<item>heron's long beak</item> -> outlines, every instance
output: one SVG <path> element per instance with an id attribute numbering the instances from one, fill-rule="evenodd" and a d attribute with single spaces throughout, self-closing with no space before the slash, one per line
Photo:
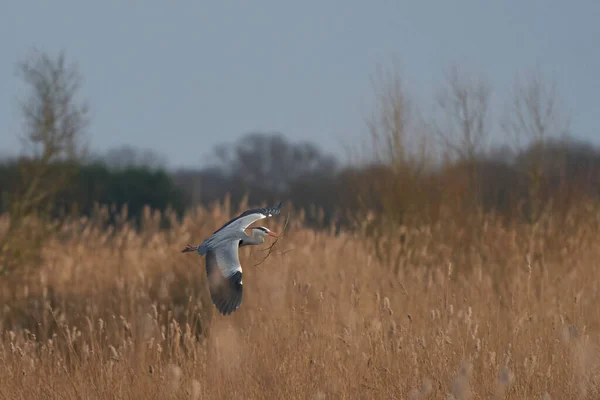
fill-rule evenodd
<path id="1" fill-rule="evenodd" d="M 268 235 L 276 238 L 278 237 L 277 234 L 271 231 L 269 233 L 268 231 Z"/>
<path id="2" fill-rule="evenodd" d="M 188 252 L 192 252 L 197 250 L 198 246 L 194 246 L 189 244 L 182 250 L 182 253 Z"/>

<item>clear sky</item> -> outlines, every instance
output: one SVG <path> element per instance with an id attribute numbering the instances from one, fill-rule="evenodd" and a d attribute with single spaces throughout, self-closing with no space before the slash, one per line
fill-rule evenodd
<path id="1" fill-rule="evenodd" d="M 24 89 L 15 75 L 15 64 L 32 46 L 54 55 L 63 48 L 68 58 L 77 62 L 85 79 L 83 93 L 93 108 L 90 136 L 91 148 L 101 151 L 124 144 L 155 150 L 169 158 L 171 166 L 201 166 L 215 145 L 254 130 L 281 131 L 293 140 L 307 139 L 341 155 L 340 142 L 351 144 L 365 131 L 364 116 L 373 109 L 371 80 L 378 65 L 389 66 L 399 62 L 409 90 L 424 101 L 430 99 L 450 62 L 486 77 L 493 86 L 497 104 L 506 100 L 516 71 L 538 66 L 556 80 L 571 117 L 574 135 L 596 142 L 600 100 L 599 1 L 466 1 L 405 1 L 395 0 L 297 1 L 265 0 L 243 1 L 160 1 L 156 0 L 54 1 L 2 0 L 0 6 L 0 153 L 18 153 L 20 121 L 16 101 Z"/>

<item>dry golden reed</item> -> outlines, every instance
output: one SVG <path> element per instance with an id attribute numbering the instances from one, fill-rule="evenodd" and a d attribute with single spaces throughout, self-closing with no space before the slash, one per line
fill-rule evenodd
<path id="1" fill-rule="evenodd" d="M 55 399 L 441 399 L 591 399 L 600 396 L 598 267 L 600 256 L 600 212 L 586 206 L 559 221 L 549 217 L 535 226 L 507 225 L 491 216 L 468 225 L 449 219 L 432 226 L 404 230 L 403 243 L 391 237 L 385 245 L 392 254 L 393 266 L 381 261 L 372 241 L 361 239 L 361 234 L 317 232 L 309 229 L 292 216 L 285 238 L 260 266 L 254 267 L 269 246 L 240 249 L 244 272 L 244 299 L 240 309 L 226 318 L 215 313 L 205 287 L 204 258 L 179 252 L 187 242 L 199 242 L 232 215 L 227 205 L 208 210 L 199 208 L 165 231 L 159 230 L 160 216 L 148 212 L 139 233 L 124 223 L 106 230 L 95 219 L 70 222 L 42 248 L 43 264 L 29 266 L 32 274 L 3 278 L 1 287 L 0 398 Z M 275 231 L 282 229 L 285 217 L 262 221 Z"/>

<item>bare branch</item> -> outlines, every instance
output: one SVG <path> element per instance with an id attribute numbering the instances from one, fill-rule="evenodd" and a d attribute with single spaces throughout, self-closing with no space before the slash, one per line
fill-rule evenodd
<path id="1" fill-rule="evenodd" d="M 407 159 L 408 146 L 407 139 L 410 110 L 411 106 L 406 96 L 403 83 L 398 73 L 379 70 L 376 79 L 372 80 L 377 103 L 375 114 L 367 122 L 375 157 L 380 161 L 391 166 L 403 165 Z"/>
<path id="2" fill-rule="evenodd" d="M 513 101 L 502 121 L 502 127 L 506 134 L 512 137 L 520 147 L 522 138 L 541 143 L 548 139 L 561 137 L 567 134 L 569 130 L 569 121 L 561 114 L 558 102 L 559 98 L 555 81 L 546 82 L 539 70 L 534 70 L 527 75 L 525 79 L 516 78 L 513 87 Z"/>
<path id="3" fill-rule="evenodd" d="M 539 70 L 534 70 L 527 75 L 526 80 L 515 79 L 512 107 L 509 108 L 502 122 L 502 127 L 508 136 L 512 137 L 518 147 L 522 146 L 521 140 L 524 139 L 534 145 L 533 150 L 523 162 L 523 166 L 527 169 L 529 181 L 529 214 L 532 222 L 538 221 L 542 214 L 544 205 L 542 193 L 542 185 L 545 173 L 546 157 L 546 144 L 548 140 L 561 138 L 568 134 L 569 125 L 568 120 L 561 115 L 555 82 L 547 83 Z"/>
<path id="4" fill-rule="evenodd" d="M 477 154 L 483 150 L 488 133 L 488 112 L 491 95 L 491 89 L 489 85 L 481 80 L 469 79 L 454 66 L 450 68 L 446 75 L 446 86 L 441 89 L 437 95 L 437 104 L 444 116 L 442 123 L 434 121 L 434 131 L 443 146 L 455 153 L 460 159 L 473 161 Z"/>

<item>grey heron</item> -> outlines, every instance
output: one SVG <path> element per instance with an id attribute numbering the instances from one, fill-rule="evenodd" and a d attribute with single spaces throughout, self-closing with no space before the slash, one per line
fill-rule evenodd
<path id="1" fill-rule="evenodd" d="M 200 244 L 195 246 L 188 244 L 181 252 L 189 252 L 197 251 L 199 255 L 206 256 L 205 264 L 211 298 L 216 307 L 222 315 L 229 315 L 240 307 L 242 300 L 242 268 L 240 263 L 238 251 L 240 247 L 251 245 L 258 245 L 264 243 L 266 236 L 278 237 L 275 233 L 265 227 L 259 226 L 251 228 L 251 234 L 247 235 L 245 231 L 252 223 L 265 218 L 280 215 L 281 202 L 277 206 L 247 210 L 235 218 L 226 223 Z"/>

